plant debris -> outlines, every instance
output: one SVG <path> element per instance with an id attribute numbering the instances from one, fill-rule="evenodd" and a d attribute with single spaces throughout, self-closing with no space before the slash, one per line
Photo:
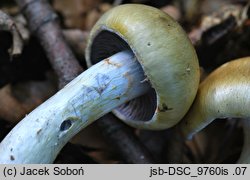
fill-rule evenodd
<path id="1" fill-rule="evenodd" d="M 12 57 L 15 56 L 20 55 L 22 51 L 23 47 L 23 42 L 22 38 L 18 29 L 18 27 L 13 19 L 5 13 L 0 10 L 0 31 L 7 31 L 11 33 L 12 35 L 13 40 L 12 41 L 12 46 L 9 51 L 9 52 Z"/>

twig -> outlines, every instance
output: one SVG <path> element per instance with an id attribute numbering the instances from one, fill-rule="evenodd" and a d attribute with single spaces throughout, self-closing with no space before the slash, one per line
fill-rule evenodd
<path id="1" fill-rule="evenodd" d="M 118 149 L 122 149 L 120 153 L 127 163 L 140 163 L 138 164 L 154 163 L 152 156 L 148 151 L 144 145 L 133 134 L 130 128 L 121 122 L 117 121 L 117 119 L 114 115 L 110 114 L 104 116 L 98 120 L 98 124 L 102 132 L 105 136 L 105 137 L 109 137 L 110 144 L 114 144 L 114 146 Z"/>
<path id="2" fill-rule="evenodd" d="M 44 0 L 16 0 L 22 12 L 27 19 L 28 20 L 29 28 L 34 35 L 38 38 L 42 45 L 57 75 L 59 79 L 59 87 L 61 88 L 64 86 L 82 72 L 82 69 L 79 64 L 76 60 L 72 52 L 67 44 L 65 43 L 62 32 L 58 24 L 55 20 L 56 20 L 57 16 L 53 11 L 50 5 Z"/>
<path id="3" fill-rule="evenodd" d="M 78 75 L 82 70 L 82 69 L 73 54 L 69 47 L 66 43 L 63 37 L 62 32 L 56 20 L 56 15 L 47 1 L 43 0 L 16 0 L 23 13 L 28 21 L 29 27 L 32 33 L 38 38 L 42 45 L 45 50 L 51 64 L 58 76 L 59 80 L 59 86 L 61 88 Z M 104 120 L 109 126 L 105 126 L 101 125 L 102 129 L 110 140 L 115 146 L 120 153 L 127 159 L 131 162 L 136 163 L 152 163 L 151 159 L 145 148 L 141 144 L 133 134 L 123 128 L 119 128 L 119 136 L 113 135 L 116 132 L 110 133 L 110 126 L 114 127 L 119 126 L 115 120 L 113 120 L 118 118 L 111 117 L 111 115 L 106 115 Z M 144 157 L 144 162 L 141 161 L 140 157 Z M 124 145 L 128 145 L 125 148 Z"/>

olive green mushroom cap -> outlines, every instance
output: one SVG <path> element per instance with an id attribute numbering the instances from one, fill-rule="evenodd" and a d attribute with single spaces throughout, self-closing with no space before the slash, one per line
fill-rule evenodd
<path id="1" fill-rule="evenodd" d="M 138 128 L 155 129 L 162 129 L 171 127 L 180 121 L 189 109 L 195 97 L 198 88 L 199 80 L 199 67 L 196 53 L 190 41 L 185 33 L 178 23 L 174 21 L 171 17 L 158 9 L 149 6 L 136 4 L 125 4 L 112 9 L 102 16 L 93 28 L 91 32 L 86 51 L 86 59 L 89 66 L 118 52 L 129 49 L 132 50 L 144 70 L 146 77 L 145 81 L 149 81 L 153 89 L 152 91 L 145 95 L 129 102 L 118 108 L 113 112 L 126 123 Z"/>

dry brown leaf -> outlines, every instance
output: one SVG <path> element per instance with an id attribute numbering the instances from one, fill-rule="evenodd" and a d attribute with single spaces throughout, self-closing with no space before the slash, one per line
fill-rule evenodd
<path id="1" fill-rule="evenodd" d="M 87 14 L 86 23 L 86 28 L 87 30 L 91 30 L 94 25 L 97 21 L 103 14 L 104 13 L 113 7 L 109 4 L 107 3 L 103 3 L 101 4 L 96 8 L 92 10 Z"/>
<path id="2" fill-rule="evenodd" d="M 69 28 L 76 28 L 85 29 L 86 25 L 85 26 L 86 20 L 86 16 L 90 10 L 91 11 L 93 8 L 97 7 L 100 2 L 100 0 L 70 0 L 72 1 L 66 0 L 54 0 L 53 3 L 53 5 L 56 10 L 61 13 L 64 19 L 64 24 Z"/>
<path id="3" fill-rule="evenodd" d="M 10 84 L 5 86 L 0 89 L 0 118 L 13 123 L 17 123 L 19 121 L 28 113 L 32 110 L 50 97 L 55 93 L 56 93 L 56 83 L 52 80 L 49 80 L 40 82 L 36 81 L 22 82 L 14 85 L 10 85 Z"/>
<path id="4" fill-rule="evenodd" d="M 13 39 L 12 44 L 12 46 L 10 50 L 10 54 L 11 56 L 15 56 L 21 54 L 23 47 L 23 41 L 19 31 L 13 19 L 5 13 L 1 11 L 0 12 L 0 31 L 9 31 L 12 35 Z"/>
<path id="5" fill-rule="evenodd" d="M 27 111 L 26 110 L 20 102 L 15 98 L 13 96 L 11 92 L 11 87 L 10 85 L 6 85 L 0 89 L 0 118 L 4 119 L 10 122 L 15 123 L 22 119 L 25 115 Z"/>
<path id="6" fill-rule="evenodd" d="M 22 38 L 25 43 L 27 43 L 29 41 L 30 37 L 30 33 L 28 27 L 27 22 L 23 15 L 20 14 L 16 16 L 15 15 L 14 19 L 16 23 L 16 25 Z"/>
<path id="7" fill-rule="evenodd" d="M 170 15 L 171 17 L 177 21 L 179 21 L 181 19 L 181 15 L 180 10 L 176 7 L 172 5 L 168 5 L 163 7 L 162 6 L 161 10 L 166 13 Z"/>

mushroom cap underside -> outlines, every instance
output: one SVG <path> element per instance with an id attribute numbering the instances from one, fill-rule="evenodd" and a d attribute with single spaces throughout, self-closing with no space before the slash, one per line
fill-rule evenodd
<path id="1" fill-rule="evenodd" d="M 189 109 L 193 101 L 197 91 L 199 82 L 199 67 L 196 53 L 190 41 L 185 33 L 178 23 L 173 20 L 170 16 L 159 10 L 150 6 L 134 4 L 125 4 L 112 9 L 102 16 L 93 28 L 91 32 L 86 51 L 86 59 L 89 66 L 118 52 L 129 49 L 133 52 L 141 65 L 147 78 L 145 80 L 149 81 L 152 87 L 152 91 L 141 97 L 135 99 L 115 109 L 113 112 L 126 123 L 135 127 L 150 129 L 162 129 L 171 127 L 180 121 Z"/>

